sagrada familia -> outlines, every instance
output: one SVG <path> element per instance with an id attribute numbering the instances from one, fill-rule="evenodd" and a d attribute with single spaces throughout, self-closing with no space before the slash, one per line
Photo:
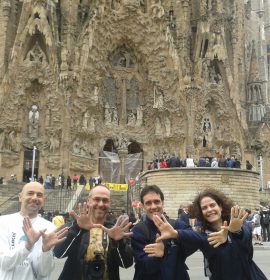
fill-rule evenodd
<path id="1" fill-rule="evenodd" d="M 13 172 L 20 181 L 30 176 L 35 146 L 35 175 L 84 173 L 88 177 L 105 171 L 107 165 L 101 162 L 121 162 L 125 159 L 138 162 L 142 170 L 147 161 L 174 153 L 182 158 L 188 156 L 197 159 L 202 156 L 212 157 L 233 156 L 241 159 L 243 168 L 247 159 L 256 167 L 258 156 L 263 159 L 264 181 L 270 180 L 270 101 L 269 80 L 270 52 L 270 0 L 68 0 L 0 0 L 0 176 L 10 176 Z"/>

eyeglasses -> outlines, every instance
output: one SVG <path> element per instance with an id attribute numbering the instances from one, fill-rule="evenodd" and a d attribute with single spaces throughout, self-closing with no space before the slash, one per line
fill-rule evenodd
<path id="1" fill-rule="evenodd" d="M 110 202 L 111 201 L 107 198 L 93 197 L 90 198 L 95 202 L 93 203 L 99 204 L 101 202 L 104 204 L 109 204 Z"/>

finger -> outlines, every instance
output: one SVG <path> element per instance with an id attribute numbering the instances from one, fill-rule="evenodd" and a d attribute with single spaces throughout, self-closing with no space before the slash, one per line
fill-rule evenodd
<path id="1" fill-rule="evenodd" d="M 216 240 L 214 241 L 209 242 L 209 244 L 213 246 L 214 245 L 219 242 Z"/>
<path id="2" fill-rule="evenodd" d="M 83 213 L 86 214 L 88 213 L 87 204 L 85 201 L 83 204 L 82 210 L 83 208 Z"/>
<path id="3" fill-rule="evenodd" d="M 123 218 L 122 214 L 121 216 L 119 216 L 116 222 L 115 226 L 119 226 L 121 223 L 123 219 Z"/>
<path id="4" fill-rule="evenodd" d="M 66 229 L 63 231 L 58 232 L 57 237 L 59 239 L 61 239 L 65 237 L 68 231 L 68 228 L 64 228 Z"/>
<path id="5" fill-rule="evenodd" d="M 30 229 L 32 226 L 30 219 L 27 215 L 24 219 L 25 221 L 25 223 L 28 229 Z"/>
<path id="6" fill-rule="evenodd" d="M 73 209 L 70 213 L 70 214 L 76 221 L 79 217 L 80 216 L 76 214 L 74 210 Z"/>
<path id="7" fill-rule="evenodd" d="M 83 212 L 83 207 L 82 203 L 79 203 L 78 207 L 79 205 L 78 209 L 79 207 L 79 214 L 80 216 Z"/>
<path id="8" fill-rule="evenodd" d="M 235 207 L 235 212 L 234 216 L 235 218 L 239 218 L 239 207 L 237 204 Z"/>
<path id="9" fill-rule="evenodd" d="M 165 216 L 163 215 L 165 214 L 161 214 L 161 220 L 163 220 L 166 224 L 167 222 L 167 220 Z"/>
<path id="10" fill-rule="evenodd" d="M 215 248 L 219 247 L 222 243 L 219 242 L 214 245 L 212 246 Z"/>
<path id="11" fill-rule="evenodd" d="M 160 236 L 156 238 L 156 243 L 162 242 L 163 241 L 163 237 L 161 236 Z"/>
<path id="12" fill-rule="evenodd" d="M 62 242 L 63 241 L 68 237 L 64 237 L 59 239 L 58 239 L 55 244 L 55 245 Z"/>
<path id="13" fill-rule="evenodd" d="M 67 232 L 69 228 L 67 227 L 65 227 L 61 229 L 60 228 L 54 232 L 58 235 L 57 236 L 63 235 L 62 234 Z"/>
<path id="14" fill-rule="evenodd" d="M 123 231 L 128 231 L 130 227 L 132 224 L 132 222 L 130 222 L 125 226 L 123 227 Z"/>
<path id="15" fill-rule="evenodd" d="M 133 232 L 127 232 L 129 233 L 124 233 L 124 236 L 125 238 L 130 237 L 133 235 Z"/>
<path id="16" fill-rule="evenodd" d="M 129 218 L 128 217 L 124 217 L 121 219 L 120 226 L 121 227 L 125 226 L 129 221 Z"/>
<path id="17" fill-rule="evenodd" d="M 233 219 L 235 214 L 235 208 L 233 207 L 231 207 L 231 219 Z"/>

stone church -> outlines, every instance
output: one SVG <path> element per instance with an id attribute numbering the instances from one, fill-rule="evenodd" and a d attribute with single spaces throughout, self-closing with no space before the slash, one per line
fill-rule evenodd
<path id="1" fill-rule="evenodd" d="M 129 172 L 132 177 L 145 167 L 147 161 L 174 153 L 182 158 L 189 156 L 197 159 L 202 156 L 212 157 L 233 156 L 241 159 L 243 169 L 247 159 L 256 167 L 258 156 L 263 159 L 264 182 L 270 180 L 270 118 L 269 97 L 270 33 L 269 29 L 270 11 L 269 0 L 56 0 L 0 0 L 0 83 L 0 176 L 8 177 L 16 173 L 18 180 L 27 180 L 31 175 L 32 167 L 36 176 L 50 174 L 57 176 L 63 172 L 64 175 L 83 174 L 88 177 L 103 173 L 108 181 L 124 181 L 123 175 Z"/>

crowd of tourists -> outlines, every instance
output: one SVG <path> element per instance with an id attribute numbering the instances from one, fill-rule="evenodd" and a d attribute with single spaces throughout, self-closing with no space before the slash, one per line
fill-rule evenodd
<path id="1" fill-rule="evenodd" d="M 233 156 L 225 158 L 226 157 L 222 157 L 218 159 L 215 157 L 200 157 L 197 161 L 192 158 L 187 156 L 186 158 L 182 159 L 174 154 L 171 155 L 167 155 L 163 157 L 158 157 L 154 159 L 151 161 L 147 162 L 147 170 L 167 168 L 174 168 L 179 167 L 177 168 L 186 167 L 208 167 L 219 168 L 217 167 L 224 168 L 241 168 L 241 164 L 240 160 L 236 157 Z M 248 170 L 252 170 L 253 167 L 249 160 L 246 160 L 245 168 Z"/>
<path id="2" fill-rule="evenodd" d="M 45 189 L 59 189 L 76 190 L 79 184 L 84 186 L 88 184 L 90 189 L 96 185 L 101 183 L 101 177 L 99 176 L 90 177 L 87 181 L 87 179 L 82 173 L 79 177 L 76 173 L 71 177 L 69 174 L 65 180 L 65 175 L 61 174 L 56 178 L 54 175 L 50 174 L 51 175 L 46 174 L 45 179 L 42 175 L 38 177 L 37 181 L 41 184 L 44 185 Z"/>
<path id="3" fill-rule="evenodd" d="M 62 271 L 59 276 L 59 280 L 90 279 L 99 279 L 120 280 L 119 267 L 128 268 L 135 262 L 135 269 L 134 280 L 190 279 L 188 273 L 188 268 L 185 262 L 188 257 L 199 249 L 204 255 L 204 264 L 206 276 L 213 280 L 266 280 L 267 278 L 253 260 L 253 249 L 252 236 L 258 238 L 257 220 L 265 222 L 269 212 L 269 208 L 265 207 L 250 216 L 244 209 L 234 205 L 230 198 L 218 189 L 206 188 L 196 195 L 191 205 L 187 208 L 181 207 L 178 212 L 179 219 L 174 220 L 169 218 L 164 211 L 164 204 L 165 198 L 161 189 L 155 185 L 145 185 L 140 192 L 140 200 L 143 211 L 142 217 L 137 217 L 133 214 L 128 216 L 123 209 L 120 216 L 116 218 L 110 209 L 111 198 L 109 188 L 100 184 L 92 187 L 85 202 L 79 204 L 77 212 L 71 210 L 69 219 L 57 211 L 50 217 L 43 218 L 40 212 L 44 204 L 45 186 L 35 181 L 26 184 L 19 195 L 19 199 L 21 203 L 20 212 L 9 215 L 0 216 L 0 279 L 11 280 L 19 280 L 49 279 L 54 265 L 53 255 L 58 258 L 65 258 L 65 263 Z M 194 218 L 193 228 L 189 224 L 190 218 Z M 269 225 L 267 236 L 269 241 Z M 259 244 L 263 241 L 255 239 Z"/>

